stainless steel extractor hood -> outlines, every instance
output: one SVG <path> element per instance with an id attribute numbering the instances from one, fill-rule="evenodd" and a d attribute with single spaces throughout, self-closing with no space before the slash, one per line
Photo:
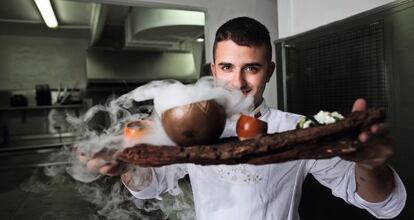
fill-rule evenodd
<path id="1" fill-rule="evenodd" d="M 199 77 L 204 51 L 204 43 L 195 40 L 204 35 L 204 13 L 184 10 L 104 5 L 95 5 L 92 18 L 92 44 L 86 55 L 86 68 L 88 85 L 92 84 L 99 85 L 111 83 L 143 83 L 159 79 L 175 79 L 186 82 L 193 82 Z"/>
<path id="2" fill-rule="evenodd" d="M 194 40 L 203 35 L 205 21 L 203 12 L 188 11 L 182 10 L 168 9 L 146 8 L 136 7 L 131 9 L 125 22 L 125 46 L 128 48 L 135 47 L 161 49 L 173 49 L 177 50 L 181 49 L 180 45 L 183 41 Z"/>
<path id="3" fill-rule="evenodd" d="M 170 78 L 185 81 L 193 81 L 197 79 L 199 75 L 196 69 L 193 53 L 189 52 L 182 52 L 166 51 L 162 52 L 158 51 L 148 51 L 144 52 L 140 51 L 122 51 L 100 50 L 87 50 L 86 68 L 88 84 L 113 83 L 145 83 L 153 80 Z"/>

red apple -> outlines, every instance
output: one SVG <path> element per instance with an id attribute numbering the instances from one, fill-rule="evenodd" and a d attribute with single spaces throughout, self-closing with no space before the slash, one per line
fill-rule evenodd
<path id="1" fill-rule="evenodd" d="M 237 134 L 240 140 L 244 140 L 256 137 L 267 133 L 267 123 L 254 117 L 249 116 L 245 115 L 241 115 L 237 122 L 236 129 Z"/>

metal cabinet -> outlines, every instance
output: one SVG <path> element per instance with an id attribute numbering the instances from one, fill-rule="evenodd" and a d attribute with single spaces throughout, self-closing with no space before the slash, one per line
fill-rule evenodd
<path id="1" fill-rule="evenodd" d="M 414 132 L 414 97 L 414 23 L 414 1 L 397 1 L 381 7 L 292 37 L 275 41 L 277 65 L 278 107 L 283 110 L 303 114 L 313 114 L 322 109 L 330 111 L 337 110 L 346 113 L 350 111 L 353 101 L 360 96 L 367 99 L 369 105 L 385 107 L 387 111 L 388 121 L 391 126 L 391 132 L 395 139 L 395 156 L 389 161 L 398 172 L 406 186 L 408 192 L 414 190 L 413 184 L 411 159 L 414 155 L 414 150 L 411 137 Z M 306 204 L 302 206 L 302 219 L 370 219 L 369 215 L 365 216 L 365 212 L 350 209 L 343 204 L 335 206 L 331 198 L 325 200 L 317 194 L 327 190 L 315 188 L 317 184 L 309 182 L 305 184 L 304 199 Z M 397 219 L 414 219 L 414 210 L 407 207 Z M 322 209 L 316 208 L 314 197 L 319 199 Z M 408 195 L 408 205 L 413 203 Z M 306 199 L 307 195 L 314 199 Z M 304 207 L 311 206 L 312 210 Z M 313 218 L 305 215 L 313 215 Z"/>

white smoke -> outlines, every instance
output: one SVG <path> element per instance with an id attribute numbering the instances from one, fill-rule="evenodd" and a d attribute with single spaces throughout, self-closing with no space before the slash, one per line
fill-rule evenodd
<path id="1" fill-rule="evenodd" d="M 241 112 L 245 112 L 252 106 L 253 98 L 250 96 L 246 98 L 239 90 L 229 90 L 222 86 L 218 86 L 214 80 L 212 77 L 205 77 L 198 80 L 197 83 L 190 85 L 185 85 L 177 81 L 170 80 L 160 81 L 154 81 L 138 88 L 129 93 L 124 97 L 131 97 L 136 101 L 142 101 L 150 99 L 154 99 L 154 105 L 156 112 L 160 115 L 166 110 L 174 107 L 205 100 L 213 99 L 224 107 L 228 116 Z"/>
<path id="2" fill-rule="evenodd" d="M 147 201 L 132 199 L 132 195 L 125 195 L 125 190 L 118 178 L 110 188 L 103 189 L 101 185 L 94 183 L 107 179 L 102 177 L 98 172 L 91 172 L 86 167 L 86 162 L 78 158 L 82 157 L 91 158 L 99 154 L 106 153 L 104 159 L 108 161 L 116 161 L 112 156 L 115 152 L 138 143 L 149 143 L 159 145 L 171 145 L 175 144 L 167 137 L 161 123 L 160 116 L 165 110 L 178 106 L 200 101 L 213 99 L 224 107 L 228 118 L 236 114 L 248 112 L 253 107 L 253 97 L 243 95 L 240 91 L 225 89 L 221 84 L 214 81 L 212 77 L 203 77 L 194 84 L 186 85 L 178 81 L 170 80 L 153 81 L 115 99 L 110 100 L 104 105 L 98 105 L 91 108 L 81 117 L 68 116 L 67 120 L 78 135 L 78 139 L 73 148 L 66 151 L 69 164 L 65 171 L 76 180 L 87 183 L 79 186 L 79 190 L 86 200 L 96 205 L 99 209 L 98 214 L 110 219 L 140 219 L 145 218 L 135 211 L 130 211 L 131 207 L 121 208 L 126 201 L 148 212 L 158 209 L 163 210 L 164 216 L 170 218 L 174 216 L 178 219 L 194 219 L 191 190 L 182 190 L 178 180 L 185 175 L 181 169 L 168 169 L 169 173 L 166 177 L 172 187 L 167 190 L 170 195 L 164 195 L 165 199 L 161 201 Z M 126 123 L 142 119 L 153 121 L 151 132 L 138 140 L 129 140 L 124 138 L 123 129 Z M 98 128 L 90 125 L 98 113 L 105 113 L 106 123 Z M 140 102 L 153 99 L 154 106 L 135 106 L 135 102 Z M 47 176 L 55 176 L 62 171 L 51 169 L 47 170 Z M 138 109 L 138 111 L 131 111 L 131 109 Z"/>
<path id="3" fill-rule="evenodd" d="M 98 105 L 91 108 L 81 117 L 68 117 L 68 122 L 75 128 L 79 135 L 79 140 L 75 146 L 77 152 L 87 157 L 91 157 L 103 151 L 118 151 L 134 145 L 138 143 L 149 143 L 157 145 L 174 145 L 163 129 L 160 117 L 165 110 L 178 106 L 200 101 L 213 99 L 218 103 L 225 108 L 227 116 L 230 117 L 238 113 L 248 112 L 253 107 L 253 96 L 245 96 L 238 90 L 230 90 L 222 86 L 211 77 L 203 77 L 194 84 L 187 85 L 175 80 L 166 80 L 154 81 L 140 87 L 116 99 L 111 100 L 105 105 Z M 127 122 L 134 121 L 134 120 L 144 119 L 152 121 L 152 125 L 151 132 L 147 134 L 138 140 L 125 139 L 123 136 L 123 128 Z M 71 160 L 72 166 L 68 168 L 68 172 L 76 179 L 80 181 L 87 182 L 93 181 L 100 176 L 98 173 L 90 173 L 81 162 L 80 163 L 76 158 Z M 98 112 L 105 112 L 109 121 L 102 132 L 97 132 L 89 127 L 88 124 Z M 134 102 L 141 102 L 148 100 L 153 100 L 155 111 L 148 115 L 148 109 L 142 113 L 128 111 L 134 106 Z"/>

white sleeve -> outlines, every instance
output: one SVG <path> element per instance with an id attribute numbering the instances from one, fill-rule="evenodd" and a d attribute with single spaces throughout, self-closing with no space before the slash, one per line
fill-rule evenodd
<path id="1" fill-rule="evenodd" d="M 396 172 L 392 169 L 394 176 L 394 188 L 392 193 L 383 201 L 378 203 L 374 203 L 366 201 L 358 195 L 356 191 L 355 170 L 355 163 L 353 162 L 343 160 L 337 157 L 325 160 L 309 160 L 307 163 L 308 170 L 321 184 L 331 189 L 333 195 L 342 198 L 348 203 L 360 208 L 365 209 L 377 218 L 394 218 L 401 212 L 405 205 L 406 199 L 406 190 L 401 180 Z"/>
<path id="2" fill-rule="evenodd" d="M 130 191 L 133 196 L 139 199 L 151 199 L 155 198 L 157 199 L 161 199 L 160 194 L 167 192 L 173 195 L 179 194 L 180 190 L 178 184 L 178 180 L 184 177 L 187 173 L 187 169 L 185 164 L 176 164 L 155 168 L 150 168 L 151 172 L 151 182 L 146 187 L 139 191 L 135 191 L 129 188 L 127 184 L 123 183 L 128 190 Z M 134 179 L 141 178 L 142 173 L 140 173 L 138 167 L 137 171 L 139 172 L 134 172 L 133 177 Z"/>

